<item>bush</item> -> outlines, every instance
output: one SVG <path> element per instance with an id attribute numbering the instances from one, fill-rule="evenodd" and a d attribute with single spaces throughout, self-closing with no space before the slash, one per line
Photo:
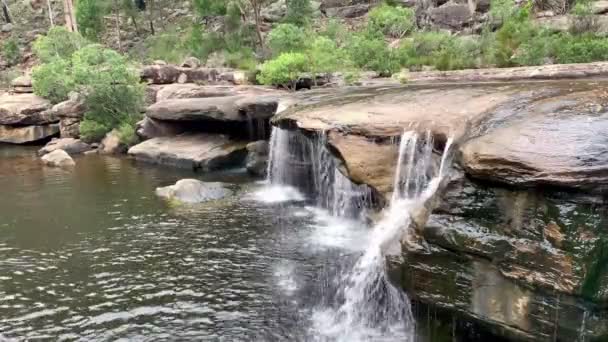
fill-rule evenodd
<path id="1" fill-rule="evenodd" d="M 146 57 L 152 60 L 162 60 L 171 63 L 180 63 L 190 54 L 189 51 L 194 51 L 196 50 L 194 46 L 199 44 L 199 42 L 190 41 L 186 44 L 192 43 L 190 50 L 185 48 L 181 41 L 181 35 L 178 33 L 173 31 L 169 31 L 164 33 L 148 37 L 145 42 L 147 52 Z M 200 57 L 200 51 L 195 51 L 198 53 L 192 53 L 193 56 Z M 188 38 L 192 38 L 189 35 Z"/>
<path id="2" fill-rule="evenodd" d="M 316 75 L 330 73 L 341 70 L 343 71 L 352 70 L 354 66 L 348 55 L 341 49 L 337 47 L 336 43 L 330 39 L 322 36 L 315 39 L 306 53 L 308 55 L 310 63 L 309 67 L 313 77 L 316 81 Z"/>
<path id="3" fill-rule="evenodd" d="M 398 57 L 388 46 L 384 40 L 380 38 L 372 37 L 366 34 L 355 34 L 346 45 L 346 50 L 351 59 L 358 68 L 375 71 L 383 76 L 389 76 L 398 71 L 400 68 Z"/>
<path id="4" fill-rule="evenodd" d="M 136 144 L 139 140 L 139 139 L 136 133 L 136 129 L 134 124 L 127 123 L 123 123 L 117 130 L 119 139 L 121 143 L 127 146 L 132 146 Z"/>
<path id="5" fill-rule="evenodd" d="M 454 38 L 432 54 L 432 65 L 437 69 L 441 71 L 467 69 L 477 67 L 478 56 L 480 55 L 480 46 L 478 42 L 474 40 L 466 38 Z"/>
<path id="6" fill-rule="evenodd" d="M 556 61 L 559 63 L 583 63 L 608 60 L 608 39 L 591 35 L 577 36 L 565 34 L 555 40 L 553 48 Z"/>
<path id="7" fill-rule="evenodd" d="M 80 124 L 79 128 L 80 132 L 80 136 L 82 140 L 88 143 L 97 142 L 101 141 L 106 135 L 106 134 L 112 130 L 110 127 L 103 126 L 103 125 L 95 121 L 90 120 L 85 118 Z"/>
<path id="8" fill-rule="evenodd" d="M 55 103 L 63 101 L 67 99 L 70 92 L 76 88 L 76 84 L 71 73 L 71 60 L 58 58 L 50 62 L 45 63 L 35 67 L 32 72 L 33 88 L 34 93 Z"/>
<path id="9" fill-rule="evenodd" d="M 418 70 L 425 65 L 433 65 L 433 55 L 449 44 L 452 39 L 453 39 L 450 34 L 442 32 L 429 31 L 427 32 L 420 32 L 413 35 L 411 40 L 404 42 L 397 51 L 399 62 L 399 64 L 414 70 Z"/>
<path id="10" fill-rule="evenodd" d="M 21 57 L 21 54 L 18 42 L 14 37 L 12 37 L 2 44 L 2 54 L 3 58 L 7 61 L 9 65 L 14 65 L 18 63 Z"/>
<path id="11" fill-rule="evenodd" d="M 304 54 L 300 53 L 287 52 L 272 60 L 266 62 L 261 66 L 260 73 L 257 77 L 258 81 L 262 84 L 269 85 L 279 85 L 283 86 L 287 85 L 290 89 L 295 90 L 297 82 L 303 73 L 309 71 L 309 59 Z"/>
<path id="12" fill-rule="evenodd" d="M 304 26 L 308 25 L 313 13 L 310 0 L 287 0 L 287 10 L 286 15 L 284 19 L 285 22 L 300 26 Z"/>
<path id="13" fill-rule="evenodd" d="M 75 5 L 76 17 L 80 33 L 85 37 L 93 41 L 97 41 L 104 28 L 103 21 L 103 17 L 106 11 L 104 7 L 100 5 L 100 0 L 78 0 Z"/>
<path id="14" fill-rule="evenodd" d="M 77 33 L 70 32 L 63 26 L 55 26 L 49 30 L 46 36 L 39 36 L 33 44 L 33 48 L 34 52 L 41 62 L 46 63 L 56 59 L 63 59 L 70 58 L 75 51 L 76 51 L 90 43 Z"/>
<path id="15" fill-rule="evenodd" d="M 319 35 L 326 37 L 336 42 L 336 44 L 340 46 L 346 42 L 349 37 L 349 33 L 347 28 L 339 21 L 334 19 L 330 19 L 322 30 L 320 30 Z"/>
<path id="16" fill-rule="evenodd" d="M 541 30 L 533 24 L 530 15 L 529 4 L 526 7 L 517 9 L 515 13 L 510 17 L 506 18 L 501 28 L 495 33 L 495 42 L 493 47 L 490 51 L 494 54 L 493 58 L 498 66 L 503 67 L 516 65 L 515 61 L 513 58 L 521 45 L 526 42 L 530 41 L 540 34 Z"/>
<path id="17" fill-rule="evenodd" d="M 573 9 L 571 18 L 569 31 L 573 34 L 595 33 L 599 30 L 600 26 L 597 19 L 597 15 L 594 15 L 592 6 L 590 1 L 580 1 L 575 4 Z"/>
<path id="18" fill-rule="evenodd" d="M 388 6 L 387 4 L 383 4 L 370 11 L 369 16 L 369 28 L 374 31 L 382 32 L 385 35 L 395 38 L 400 38 L 404 36 L 409 32 L 415 28 L 415 14 L 413 10 L 409 8 Z"/>
<path id="19" fill-rule="evenodd" d="M 302 51 L 306 46 L 306 42 L 309 38 L 303 29 L 292 24 L 280 24 L 271 31 L 268 36 L 268 45 L 274 57 L 278 56 L 284 53 Z"/>

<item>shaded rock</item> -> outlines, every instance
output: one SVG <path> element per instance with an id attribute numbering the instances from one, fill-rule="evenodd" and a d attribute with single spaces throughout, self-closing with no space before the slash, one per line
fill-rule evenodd
<path id="1" fill-rule="evenodd" d="M 150 139 L 158 137 L 173 136 L 178 135 L 185 132 L 186 128 L 181 125 L 170 122 L 154 120 L 146 116 L 142 121 L 138 122 L 136 130 L 136 134 L 144 140 Z"/>
<path id="2" fill-rule="evenodd" d="M 232 191 L 228 189 L 221 183 L 213 182 L 204 182 L 194 179 L 184 179 L 179 181 L 174 185 L 156 188 L 156 195 L 167 200 L 191 204 L 220 199 L 232 195 Z"/>
<path id="3" fill-rule="evenodd" d="M 230 79 L 234 79 L 234 75 L 235 71 L 231 69 L 215 68 L 187 68 L 170 65 L 150 65 L 144 67 L 141 72 L 141 80 L 151 84 L 164 84 L 181 83 L 219 83 L 223 82 L 228 83 L 232 83 Z"/>
<path id="4" fill-rule="evenodd" d="M 78 139 L 70 138 L 63 138 L 59 139 L 54 139 L 50 141 L 47 145 L 38 151 L 38 154 L 41 156 L 52 152 L 56 150 L 62 150 L 71 155 L 81 154 L 87 151 L 91 150 L 91 146 L 85 143 Z"/>
<path id="5" fill-rule="evenodd" d="M 48 110 L 51 108 L 50 102 L 33 94 L 26 94 L 10 95 L 6 94 L 0 96 L 0 125 L 40 125 L 57 122 L 58 120 L 56 116 Z"/>
<path id="6" fill-rule="evenodd" d="M 279 0 L 272 3 L 262 9 L 261 15 L 264 20 L 268 22 L 280 22 L 286 14 L 287 10 L 286 0 Z"/>
<path id="7" fill-rule="evenodd" d="M 461 148 L 463 165 L 467 173 L 475 177 L 515 186 L 529 186 L 550 185 L 564 187 L 587 189 L 591 191 L 602 191 L 608 188 L 608 156 L 605 152 L 605 148 L 608 144 L 608 137 L 604 134 L 608 129 L 608 93 L 601 89 L 590 91 L 581 91 L 536 102 L 522 110 L 520 119 L 511 120 L 482 136 L 468 142 Z"/>
<path id="8" fill-rule="evenodd" d="M 348 18 L 355 18 L 360 17 L 366 15 L 370 8 L 369 4 L 358 4 L 349 6 L 342 7 L 338 7 L 326 8 L 325 11 L 326 15 L 331 17 Z"/>
<path id="9" fill-rule="evenodd" d="M 183 99 L 176 99 L 160 101 L 148 108 L 146 115 L 151 118 L 158 120 L 175 121 L 205 121 L 209 120 L 228 121 L 246 121 L 252 119 L 259 119 L 268 118 L 274 115 L 278 107 L 278 101 L 276 97 L 229 96 L 224 97 Z"/>
<path id="10" fill-rule="evenodd" d="M 457 30 L 461 30 L 462 28 L 471 24 L 473 20 L 473 14 L 468 4 L 460 4 L 452 2 L 449 2 L 439 7 L 430 9 L 429 11 L 430 17 L 434 26 L 447 29 Z"/>
<path id="11" fill-rule="evenodd" d="M 57 104 L 52 107 L 52 111 L 57 117 L 62 118 L 74 118 L 81 119 L 86 111 L 86 106 L 84 102 L 84 98 L 74 91 L 69 94 L 69 99 Z"/>
<path id="12" fill-rule="evenodd" d="M 81 119 L 76 118 L 72 118 L 66 117 L 68 118 L 61 118 L 59 123 L 60 135 L 61 138 L 80 138 L 80 127 Z"/>
<path id="13" fill-rule="evenodd" d="M 191 83 L 185 84 L 171 84 L 160 88 L 156 94 L 156 101 L 161 101 L 171 99 L 197 98 L 214 97 L 219 97 L 232 95 L 236 94 L 231 90 L 234 88 L 227 86 L 204 86 Z"/>
<path id="14" fill-rule="evenodd" d="M 246 168 L 249 173 L 253 175 L 262 177 L 266 175 L 268 164 L 269 150 L 269 146 L 267 141 L 262 140 L 247 144 L 247 149 L 248 153 L 246 161 Z"/>
<path id="15" fill-rule="evenodd" d="M 242 165 L 247 155 L 246 142 L 232 141 L 225 136 L 221 135 L 203 134 L 184 134 L 179 136 L 154 138 L 141 143 L 129 149 L 128 153 L 133 156 L 138 160 L 153 163 L 205 171 L 209 171 Z"/>
<path id="16" fill-rule="evenodd" d="M 75 166 L 75 163 L 68 153 L 60 149 L 58 149 L 45 155 L 41 158 L 44 164 L 48 166 L 55 167 L 70 167 Z"/>
<path id="17" fill-rule="evenodd" d="M 0 142 L 18 144 L 24 144 L 43 140 L 56 135 L 59 133 L 59 124 L 51 124 L 49 125 L 41 125 L 19 126 L 14 126 L 0 125 Z"/>
<path id="18" fill-rule="evenodd" d="M 201 62 L 198 58 L 194 57 L 189 57 L 185 59 L 181 66 L 183 67 L 190 68 L 198 68 L 200 65 L 201 67 Z"/>
<path id="19" fill-rule="evenodd" d="M 121 142 L 120 137 L 118 132 L 115 128 L 105 136 L 100 145 L 97 152 L 104 154 L 119 154 L 126 153 L 128 148 L 126 145 Z"/>

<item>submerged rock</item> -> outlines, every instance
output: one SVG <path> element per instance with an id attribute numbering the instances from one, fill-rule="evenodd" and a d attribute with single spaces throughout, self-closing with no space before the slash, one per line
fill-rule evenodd
<path id="1" fill-rule="evenodd" d="M 92 149 L 90 145 L 78 139 L 70 138 L 62 138 L 60 139 L 54 139 L 50 141 L 47 145 L 38 151 L 38 155 L 42 156 L 52 152 L 56 150 L 62 150 L 71 155 L 79 154 L 84 153 Z"/>
<path id="2" fill-rule="evenodd" d="M 191 204 L 220 199 L 232 195 L 232 191 L 226 188 L 222 183 L 212 182 L 204 182 L 194 179 L 184 179 L 179 181 L 174 185 L 162 187 L 156 189 L 156 195 L 167 200 Z"/>
<path id="3" fill-rule="evenodd" d="M 129 149 L 128 153 L 133 156 L 138 160 L 160 164 L 205 171 L 209 171 L 242 165 L 247 155 L 246 142 L 229 140 L 228 136 L 212 134 L 183 134 L 175 137 L 160 137 L 151 139 L 141 143 Z"/>
<path id="4" fill-rule="evenodd" d="M 41 158 L 44 164 L 48 166 L 55 167 L 70 167 L 75 165 L 75 163 L 68 153 L 60 149 L 57 149 L 45 155 Z"/>

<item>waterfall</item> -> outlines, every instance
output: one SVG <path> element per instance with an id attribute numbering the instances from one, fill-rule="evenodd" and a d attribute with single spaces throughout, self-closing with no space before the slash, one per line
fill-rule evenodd
<path id="1" fill-rule="evenodd" d="M 415 341 L 415 325 L 407 295 L 400 289 L 392 285 L 388 277 L 386 267 L 386 257 L 389 249 L 394 246 L 400 247 L 399 243 L 411 228 L 412 221 L 411 214 L 418 208 L 427 204 L 439 187 L 450 155 L 451 139 L 447 141 L 440 159 L 433 153 L 434 145 L 432 132 L 405 131 L 401 137 L 394 181 L 394 191 L 389 205 L 380 219 L 370 230 L 360 255 L 355 255 L 351 262 L 332 279 L 323 280 L 334 292 L 328 302 L 313 310 L 312 320 L 314 341 Z M 339 169 L 335 159 L 328 150 L 325 133 L 311 138 L 299 132 L 273 128 L 270 146 L 270 161 L 268 167 L 268 181 L 273 186 L 294 186 L 313 196 L 317 205 L 329 210 L 335 217 L 354 217 L 370 204 L 371 192 L 367 186 L 353 184 Z"/>
<path id="2" fill-rule="evenodd" d="M 342 174 L 335 159 L 327 149 L 327 136 L 323 133 L 314 135 L 310 137 L 298 131 L 294 131 L 273 127 L 271 134 L 270 144 L 269 161 L 267 169 L 267 182 L 278 192 L 280 190 L 289 192 L 297 189 L 311 195 L 316 206 L 329 210 L 332 215 L 339 217 L 360 217 L 364 215 L 365 209 L 371 205 L 371 190 L 368 186 L 355 184 Z"/>

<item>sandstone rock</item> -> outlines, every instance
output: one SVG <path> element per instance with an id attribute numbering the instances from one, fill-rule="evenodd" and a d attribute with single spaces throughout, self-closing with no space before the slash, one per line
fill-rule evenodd
<path id="1" fill-rule="evenodd" d="M 156 195 L 167 200 L 180 202 L 190 204 L 199 203 L 223 198 L 232 195 L 232 191 L 228 189 L 221 183 L 213 182 L 215 183 L 204 182 L 194 179 L 184 179 L 179 181 L 174 185 L 162 187 L 156 189 Z"/>
<path id="2" fill-rule="evenodd" d="M 70 157 L 68 153 L 60 149 L 59 149 L 45 155 L 41 158 L 44 164 L 48 166 L 55 167 L 70 167 L 75 166 L 74 160 Z"/>
<path id="3" fill-rule="evenodd" d="M 359 4 L 355 5 L 342 7 L 338 7 L 326 8 L 325 11 L 326 15 L 331 17 L 346 18 L 355 18 L 360 17 L 366 15 L 369 10 L 369 4 Z"/>
<path id="4" fill-rule="evenodd" d="M 608 144 L 608 140 L 603 133 L 608 129 L 608 94 L 602 89 L 588 91 L 580 91 L 539 101 L 527 106 L 519 114 L 521 118 L 510 121 L 480 137 L 467 142 L 461 149 L 463 166 L 469 174 L 475 177 L 516 186 L 533 186 L 548 185 L 601 191 L 608 188 L 608 157 L 603 147 Z"/>
<path id="5" fill-rule="evenodd" d="M 167 65 L 168 63 L 166 61 L 162 60 L 156 60 L 151 64 L 156 65 Z"/>
<path id="6" fill-rule="evenodd" d="M 2 25 L 2 28 L 1 26 L 0 31 L 7 33 L 12 31 L 13 29 L 13 24 L 9 23 Z"/>
<path id="7" fill-rule="evenodd" d="M 186 83 L 188 81 L 188 77 L 187 74 L 183 73 L 181 73 L 178 78 L 177 81 L 177 83 L 182 84 Z"/>
<path id="8" fill-rule="evenodd" d="M 185 84 L 172 84 L 164 86 L 157 91 L 156 96 L 156 101 L 161 101 L 171 99 L 195 98 L 216 97 L 220 97 L 224 96 L 235 95 L 236 93 L 232 91 L 233 87 L 225 86 L 204 86 L 191 83 Z"/>
<path id="9" fill-rule="evenodd" d="M 56 135 L 59 133 L 59 124 L 50 124 L 48 125 L 13 126 L 0 125 L 0 142 L 16 144 L 24 144 L 43 140 Z"/>
<path id="10" fill-rule="evenodd" d="M 465 4 L 460 4 L 452 2 L 449 2 L 439 7 L 430 9 L 429 11 L 432 22 L 434 26 L 441 28 L 455 30 L 459 30 L 471 24 L 473 20 L 473 16 L 469 5 Z"/>
<path id="11" fill-rule="evenodd" d="M 74 118 L 81 119 L 86 111 L 86 107 L 84 102 L 84 98 L 74 91 L 69 94 L 69 99 L 63 102 L 57 104 L 52 107 L 52 111 L 57 117 L 62 118 Z"/>
<path id="12" fill-rule="evenodd" d="M 606 0 L 601 0 L 597 1 L 594 1 L 590 3 L 594 14 L 604 14 L 608 13 L 608 1 Z"/>
<path id="13" fill-rule="evenodd" d="M 266 175 L 267 165 L 268 167 L 269 147 L 267 141 L 262 140 L 247 144 L 247 149 L 248 153 L 246 163 L 246 168 L 249 173 L 253 175 L 262 177 Z"/>
<path id="14" fill-rule="evenodd" d="M 261 15 L 264 20 L 270 22 L 280 22 L 286 14 L 287 10 L 286 0 L 280 0 L 271 3 L 267 6 L 265 6 L 261 12 Z"/>
<path id="15" fill-rule="evenodd" d="M 192 68 L 197 68 L 201 65 L 201 61 L 197 58 L 193 57 L 189 57 L 185 59 L 181 66 L 183 67 Z"/>
<path id="16" fill-rule="evenodd" d="M 178 135 L 185 132 L 186 128 L 180 125 L 170 122 L 154 120 L 146 116 L 142 121 L 138 122 L 136 132 L 138 136 L 144 140 L 150 139 L 158 137 L 173 136 Z"/>
<path id="17" fill-rule="evenodd" d="M 104 154 L 121 154 L 127 152 L 128 147 L 120 141 L 119 134 L 117 130 L 113 130 L 107 134 L 102 141 L 98 149 L 98 152 Z"/>
<path id="18" fill-rule="evenodd" d="M 32 94 L 28 94 L 10 95 L 6 94 L 0 96 L 0 125 L 40 125 L 57 122 L 59 120 L 52 113 L 48 111 L 51 107 L 50 102 L 42 98 Z"/>
<path id="19" fill-rule="evenodd" d="M 148 108 L 146 115 L 152 119 L 168 121 L 234 121 L 241 122 L 253 119 L 265 119 L 269 118 L 275 114 L 278 107 L 278 101 L 276 97 L 250 96 L 227 96 L 225 97 L 183 99 L 176 99 L 160 101 Z"/>
<path id="20" fill-rule="evenodd" d="M 24 87 L 31 88 L 32 86 L 32 80 L 30 76 L 20 76 L 11 81 L 11 86 L 16 87 Z"/>
<path id="21" fill-rule="evenodd" d="M 64 138 L 60 139 L 54 139 L 50 141 L 47 145 L 38 151 L 38 155 L 42 156 L 52 152 L 56 150 L 62 150 L 71 155 L 81 154 L 87 151 L 91 150 L 91 146 L 85 143 L 80 140 L 71 138 Z"/>
<path id="22" fill-rule="evenodd" d="M 75 118 L 71 118 L 67 117 L 65 118 L 61 118 L 59 123 L 60 135 L 61 138 L 80 138 L 80 127 L 81 119 Z"/>
<path id="23" fill-rule="evenodd" d="M 138 160 L 153 163 L 205 171 L 209 171 L 242 165 L 246 157 L 246 142 L 232 141 L 225 136 L 220 135 L 202 134 L 184 134 L 176 137 L 164 137 L 154 138 L 141 143 L 129 149 L 128 153 L 133 156 Z"/>
<path id="24" fill-rule="evenodd" d="M 141 79 L 149 84 L 169 84 L 181 82 L 182 83 L 214 83 L 223 82 L 230 83 L 231 74 L 233 71 L 232 69 L 212 68 L 187 68 L 170 65 L 150 65 L 144 67 L 141 72 Z"/>

